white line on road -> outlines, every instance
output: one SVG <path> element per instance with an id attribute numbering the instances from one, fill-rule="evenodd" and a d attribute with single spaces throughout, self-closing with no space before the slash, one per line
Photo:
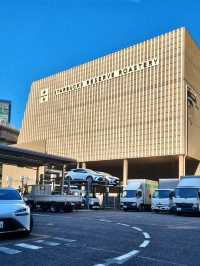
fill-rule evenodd
<path id="1" fill-rule="evenodd" d="M 138 227 L 133 227 L 131 228 L 140 232 L 144 231 Z"/>
<path id="2" fill-rule="evenodd" d="M 143 243 L 138 247 L 144 248 L 151 242 L 148 240 L 144 240 Z"/>
<path id="3" fill-rule="evenodd" d="M 57 246 L 61 244 L 61 243 L 51 241 L 41 240 L 37 240 L 33 242 L 38 243 L 43 243 L 44 245 L 53 246 Z"/>
<path id="4" fill-rule="evenodd" d="M 143 234 L 145 238 L 146 239 L 150 239 L 150 235 L 148 233 L 144 232 L 143 233 Z"/>
<path id="5" fill-rule="evenodd" d="M 22 252 L 18 250 L 5 247 L 0 247 L 0 252 L 2 252 L 6 254 L 13 255 L 19 253 L 20 253 Z"/>
<path id="6" fill-rule="evenodd" d="M 98 221 L 111 223 L 113 221 L 105 219 L 101 219 Z"/>
<path id="7" fill-rule="evenodd" d="M 130 227 L 130 225 L 122 223 L 117 223 L 118 225 L 127 226 L 125 227 Z"/>
<path id="8" fill-rule="evenodd" d="M 50 217 L 52 215 L 48 215 L 44 214 L 46 215 L 42 214 L 31 214 L 34 216 L 39 216 L 46 217 Z"/>
<path id="9" fill-rule="evenodd" d="M 64 241 L 67 242 L 74 242 L 77 240 L 63 238 L 59 237 L 53 237 L 53 239 L 58 240 Z"/>
<path id="10" fill-rule="evenodd" d="M 15 244 L 15 246 L 29 249 L 36 250 L 43 248 L 42 247 L 29 244 L 23 243 L 18 243 L 20 244 Z"/>
<path id="11" fill-rule="evenodd" d="M 125 261 L 136 255 L 136 254 L 140 252 L 137 250 L 133 250 L 125 254 L 120 256 L 113 259 L 113 261 Z"/>

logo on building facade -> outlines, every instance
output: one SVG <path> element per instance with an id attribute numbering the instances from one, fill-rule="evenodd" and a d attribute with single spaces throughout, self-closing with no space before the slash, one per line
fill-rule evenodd
<path id="1" fill-rule="evenodd" d="M 46 89 L 42 89 L 40 92 L 40 103 L 43 103 L 48 101 L 48 88 L 44 88 Z"/>

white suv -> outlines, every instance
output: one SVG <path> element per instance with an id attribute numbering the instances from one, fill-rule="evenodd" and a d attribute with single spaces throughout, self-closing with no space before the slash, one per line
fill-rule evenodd
<path id="1" fill-rule="evenodd" d="M 95 182 L 99 182 L 97 183 L 103 182 L 105 181 L 105 177 L 103 175 L 96 172 L 90 169 L 76 168 L 78 169 L 73 169 L 67 172 L 66 176 L 65 174 L 65 178 L 66 180 L 75 181 L 85 181 L 90 183 Z"/>

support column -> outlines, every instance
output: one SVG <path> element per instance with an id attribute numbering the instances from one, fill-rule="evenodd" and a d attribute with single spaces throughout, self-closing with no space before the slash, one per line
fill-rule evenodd
<path id="1" fill-rule="evenodd" d="M 128 161 L 129 160 L 125 159 L 123 161 L 123 186 L 126 186 L 127 185 L 128 175 Z"/>
<path id="2" fill-rule="evenodd" d="M 63 165 L 62 170 L 62 174 L 61 187 L 61 195 L 65 194 L 64 193 L 64 175 L 66 167 L 67 166 Z"/>
<path id="3" fill-rule="evenodd" d="M 179 179 L 180 177 L 181 176 L 185 176 L 185 155 L 179 155 Z"/>
<path id="4" fill-rule="evenodd" d="M 198 175 L 199 177 L 200 173 L 200 162 L 198 162 L 198 165 L 195 172 L 195 175 Z"/>
<path id="5" fill-rule="evenodd" d="M 84 162 L 82 162 L 82 168 L 86 168 L 86 163 Z"/>
<path id="6" fill-rule="evenodd" d="M 77 168 L 80 168 L 80 164 L 81 163 L 77 162 Z"/>
<path id="7" fill-rule="evenodd" d="M 39 182 L 39 167 L 37 167 L 36 170 L 36 183 L 38 186 Z"/>

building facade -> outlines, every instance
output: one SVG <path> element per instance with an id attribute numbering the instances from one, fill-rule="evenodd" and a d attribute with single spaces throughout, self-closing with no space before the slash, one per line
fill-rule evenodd
<path id="1" fill-rule="evenodd" d="M 18 130 L 11 127 L 7 125 L 3 122 L 3 124 L 0 123 L 0 145 L 10 145 L 15 144 L 17 143 L 17 139 L 19 134 L 19 132 Z M 2 164 L 0 160 L 0 188 L 2 184 Z"/>
<path id="2" fill-rule="evenodd" d="M 4 100 L 0 100 L 0 123 L 6 125 L 10 124 L 11 112 L 11 101 Z"/>
<path id="3" fill-rule="evenodd" d="M 181 28 L 135 45 L 43 79 L 33 82 L 30 93 L 18 141 L 20 145 L 41 141 L 45 141 L 45 149 L 49 153 L 71 157 L 76 159 L 80 166 L 101 170 L 107 170 L 123 178 L 125 184 L 128 178 L 139 177 L 157 178 L 162 177 L 175 177 L 189 173 L 197 173 L 200 157 L 200 143 L 198 139 L 200 135 L 200 51 L 185 28 Z"/>

